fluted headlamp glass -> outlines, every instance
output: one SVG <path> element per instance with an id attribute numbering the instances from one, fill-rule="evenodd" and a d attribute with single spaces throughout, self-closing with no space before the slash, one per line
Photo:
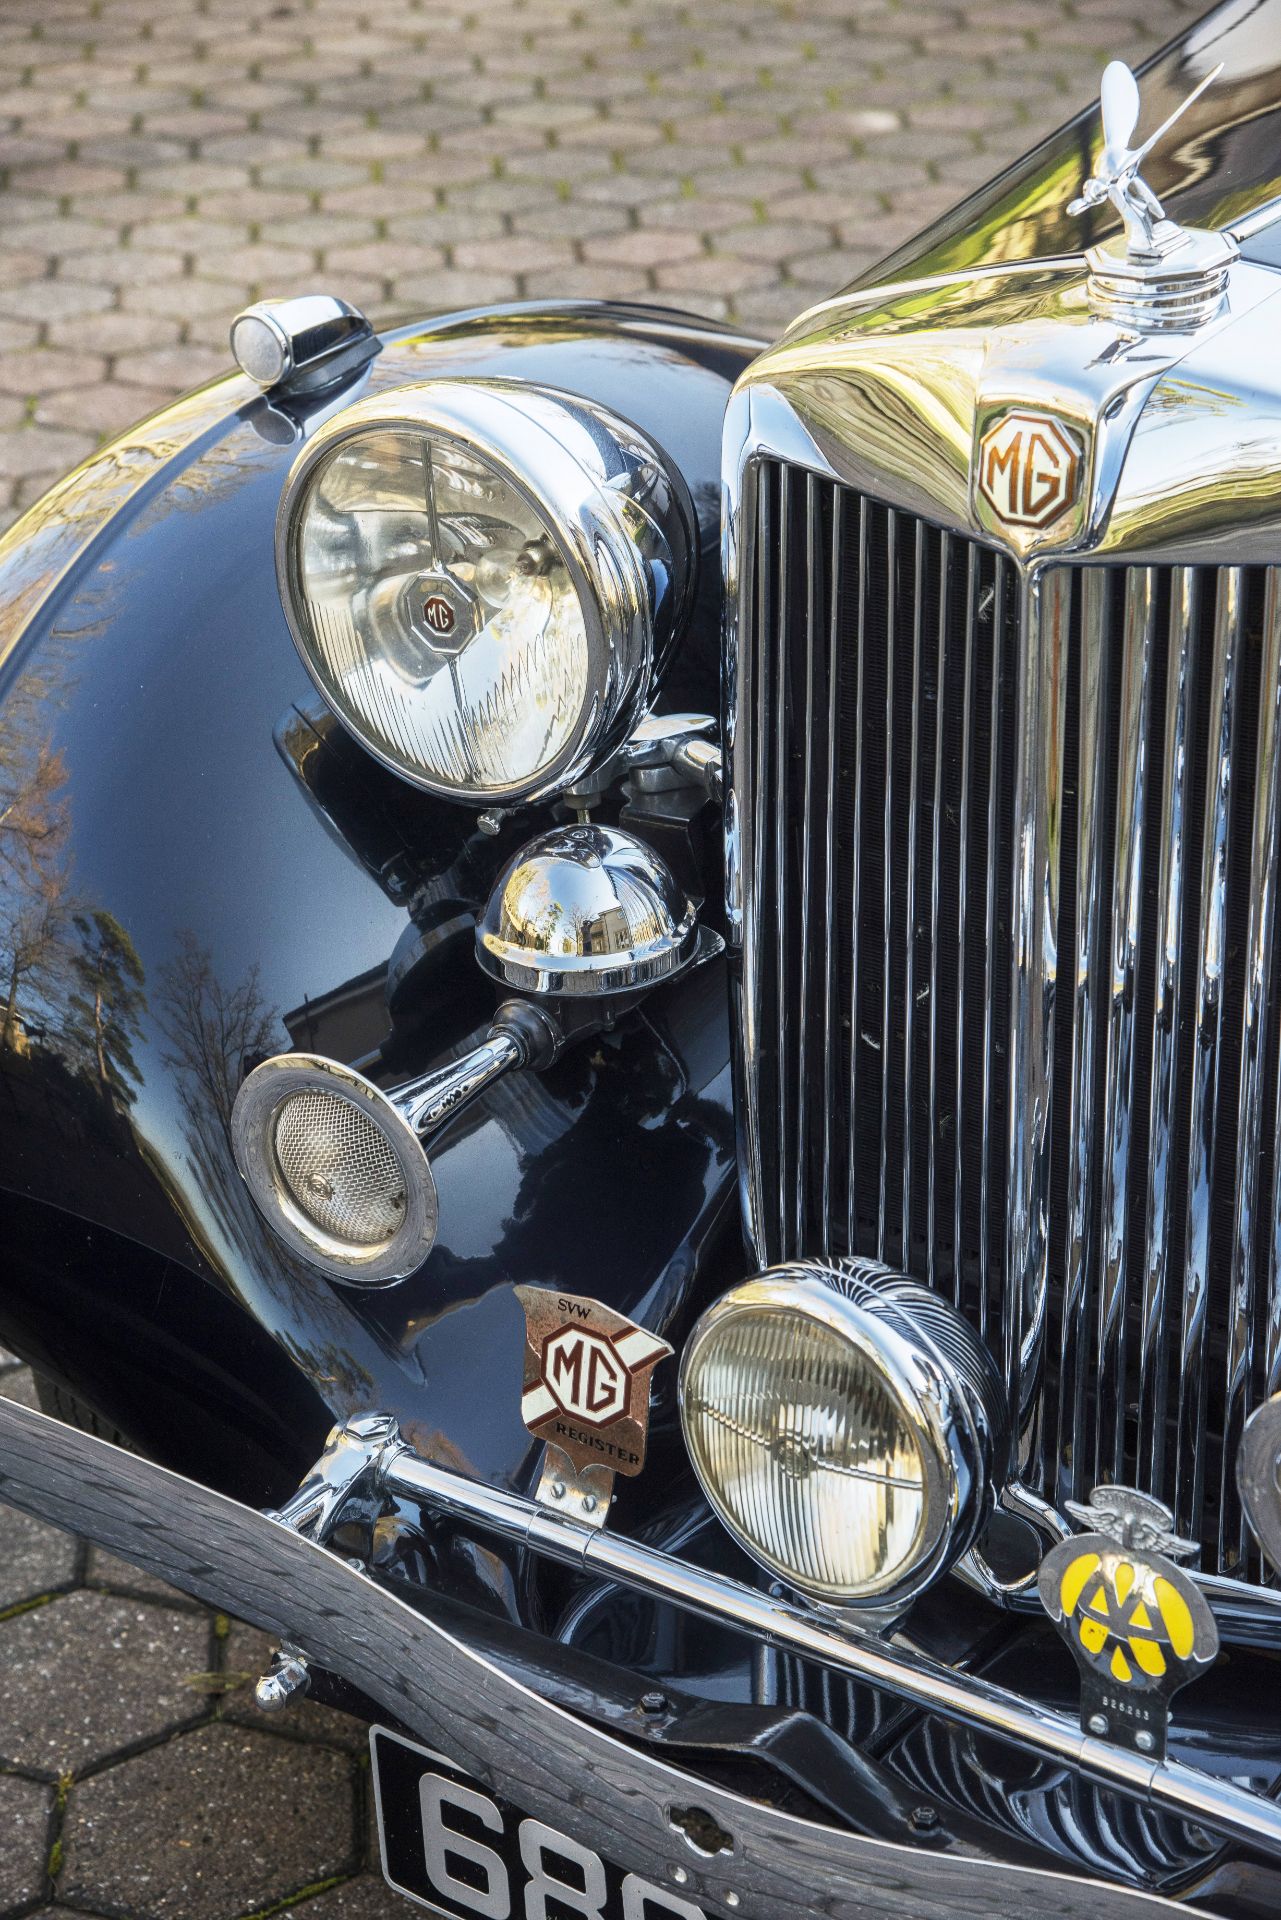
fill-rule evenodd
<path id="1" fill-rule="evenodd" d="M 910 1596 L 972 1542 L 990 1487 L 1002 1418 L 999 1385 L 989 1359 L 960 1316 L 917 1283 L 872 1265 L 797 1263 L 737 1287 L 703 1317 L 687 1345 L 681 1376 L 682 1422 L 691 1459 L 707 1495 L 732 1533 L 764 1566 L 815 1598 L 839 1604 L 886 1603 Z"/>
<path id="2" fill-rule="evenodd" d="M 427 383 L 363 402 L 336 417 L 299 458 L 285 495 L 278 553 L 284 599 L 296 642 L 317 685 L 344 724 L 378 757 L 419 786 L 476 802 L 524 799 L 564 786 L 647 699 L 654 686 L 657 635 L 667 633 L 688 582 L 689 539 L 676 485 L 656 451 L 600 410 L 511 381 Z"/>

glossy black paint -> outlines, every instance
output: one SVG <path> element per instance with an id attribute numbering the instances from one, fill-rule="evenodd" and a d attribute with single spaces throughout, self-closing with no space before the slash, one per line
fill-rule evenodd
<path id="1" fill-rule="evenodd" d="M 695 496 L 704 551 L 697 606 L 664 693 L 668 703 L 714 710 L 718 702 L 720 433 L 724 399 L 755 343 L 682 316 L 576 302 L 452 316 L 398 334 L 342 394 L 272 408 L 237 378 L 125 440 L 0 547 L 0 634 L 23 621 L 0 655 L 0 747 L 51 825 L 44 883 L 80 913 L 61 951 L 21 981 L 0 1072 L 0 1227 L 6 1249 L 0 1339 L 62 1378 L 160 1459 L 255 1500 L 280 1495 L 308 1461 L 333 1416 L 375 1405 L 395 1413 L 419 1446 L 485 1477 L 520 1482 L 534 1450 L 518 1416 L 522 1324 L 512 1284 L 539 1281 L 597 1295 L 656 1327 L 671 1325 L 717 1265 L 738 1263 L 725 989 L 718 964 L 662 989 L 611 1033 L 570 1052 L 547 1076 L 510 1078 L 433 1147 L 442 1232 L 428 1263 L 403 1285 L 370 1294 L 334 1286 L 283 1251 L 261 1223 L 232 1164 L 226 1120 L 243 1072 L 265 1053 L 298 1048 L 330 1053 L 389 1085 L 460 1050 L 484 1031 L 497 997 L 470 956 L 470 921 L 501 862 L 551 814 L 532 810 L 488 839 L 470 811 L 413 791 L 368 760 L 319 709 L 279 609 L 272 545 L 276 505 L 291 458 L 313 425 L 356 397 L 428 376 L 506 374 L 581 392 L 636 420 L 677 461 Z"/>

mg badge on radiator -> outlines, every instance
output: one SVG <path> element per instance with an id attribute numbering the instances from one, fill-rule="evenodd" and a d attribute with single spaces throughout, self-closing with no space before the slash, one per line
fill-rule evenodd
<path id="1" fill-rule="evenodd" d="M 1193 1544 L 1175 1537 L 1172 1514 L 1159 1502 L 1126 1488 L 1100 1487 L 1093 1490 L 1088 1505 L 1066 1503 L 1074 1518 L 1096 1530 L 1056 1544 L 1042 1562 L 1038 1582 L 1042 1601 L 1076 1659 L 1082 1675 L 1082 1724 L 1087 1732 L 1160 1760 L 1165 1757 L 1171 1698 L 1214 1663 L 1220 1640 L 1211 1609 L 1194 1581 L 1168 1556 L 1196 1551 Z"/>
<path id="2" fill-rule="evenodd" d="M 1054 523 L 1074 504 L 1079 490 L 1082 460 L 1078 437 L 1051 415 L 1020 409 L 1005 412 L 984 431 L 978 446 L 977 489 L 998 521 L 1008 526 L 1040 530 Z"/>
<path id="3" fill-rule="evenodd" d="M 547 1444 L 539 1499 L 601 1525 L 611 1500 L 614 1474 L 639 1475 L 645 1461 L 651 1377 L 654 1366 L 674 1349 L 665 1341 L 597 1301 L 528 1285 L 514 1289 L 527 1317 L 521 1418 L 531 1433 Z"/>

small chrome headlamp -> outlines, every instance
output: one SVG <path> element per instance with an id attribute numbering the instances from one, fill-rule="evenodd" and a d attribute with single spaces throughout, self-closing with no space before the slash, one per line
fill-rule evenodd
<path id="1" fill-rule="evenodd" d="M 322 427 L 297 460 L 286 485 L 276 532 L 278 573 L 287 619 L 308 672 L 337 716 L 375 757 L 422 788 L 477 804 L 531 800 L 565 788 L 618 740 L 647 706 L 692 592 L 697 550 L 696 520 L 687 490 L 664 456 L 629 423 L 581 399 L 507 379 L 430 381 L 362 400 Z"/>
<path id="2" fill-rule="evenodd" d="M 1007 1429 L 1001 1384 L 991 1357 L 958 1312 L 918 1282 L 871 1263 L 802 1261 L 770 1270 L 729 1292 L 702 1317 L 687 1343 L 680 1378 L 681 1418 L 691 1460 L 712 1506 L 741 1545 L 766 1568 L 812 1598 L 836 1605 L 890 1607 L 911 1599 L 974 1543 L 1004 1465 Z"/>

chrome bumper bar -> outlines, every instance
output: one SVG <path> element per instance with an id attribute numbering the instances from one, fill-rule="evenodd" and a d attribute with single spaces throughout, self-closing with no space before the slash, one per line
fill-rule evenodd
<path id="1" fill-rule="evenodd" d="M 979 1682 L 966 1681 L 888 1646 L 854 1641 L 730 1582 L 703 1575 L 647 1549 L 553 1519 L 522 1499 L 469 1483 L 408 1453 L 398 1442 L 345 1431 L 281 1522 L 13 1403 L 0 1400 L 0 1500 L 88 1538 L 162 1579 L 305 1650 L 315 1662 L 348 1680 L 406 1730 L 536 1816 L 663 1885 L 681 1865 L 683 1897 L 743 1920 L 807 1920 L 817 1909 L 835 1920 L 918 1920 L 926 1916 L 1016 1911 L 1033 1920 L 1170 1920 L 1204 1911 L 1103 1883 L 859 1837 L 787 1815 L 679 1771 L 583 1722 L 507 1676 L 444 1630 L 298 1529 L 337 1513 L 340 1480 L 393 1485 L 424 1504 L 597 1573 L 684 1603 L 735 1626 L 866 1678 L 929 1709 L 1007 1734 L 1040 1752 L 1052 1752 L 1152 1802 L 1281 1855 L 1278 1808 L 1180 1766 L 1140 1767 L 1119 1781 L 1069 1724 Z M 673 1825 L 669 1811 L 692 1804 L 705 1809 L 733 1839 L 730 1852 L 696 1859 Z"/>
<path id="2" fill-rule="evenodd" d="M 872 1685 L 933 1715 L 1002 1738 L 1039 1757 L 1066 1764 L 1095 1782 L 1126 1794 L 1155 1810 L 1198 1822 L 1214 1832 L 1281 1858 L 1281 1805 L 1175 1760 L 1150 1760 L 1085 1734 L 1078 1723 L 977 1676 L 957 1671 L 852 1622 L 832 1624 L 828 1618 L 637 1542 L 550 1510 L 524 1496 L 478 1482 L 422 1458 L 402 1442 L 392 1421 L 372 1414 L 335 1429 L 314 1472 L 279 1517 L 290 1525 L 321 1538 L 350 1494 L 359 1491 L 411 1500 L 435 1513 L 502 1538 L 586 1574 L 612 1581 Z"/>

